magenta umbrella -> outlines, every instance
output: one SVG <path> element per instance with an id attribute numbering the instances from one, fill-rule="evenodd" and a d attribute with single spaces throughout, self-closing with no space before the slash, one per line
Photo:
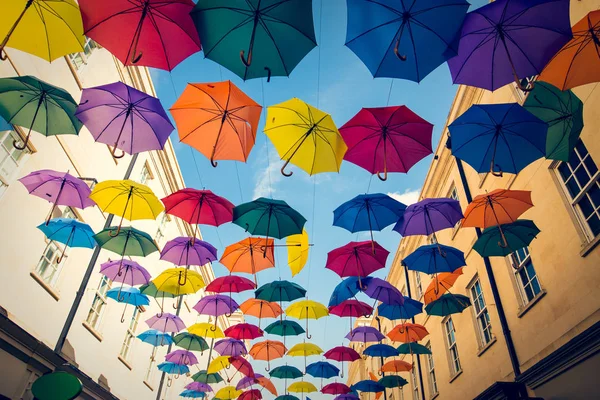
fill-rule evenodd
<path id="1" fill-rule="evenodd" d="M 350 325 L 350 330 L 352 330 L 352 317 L 359 317 L 372 315 L 374 308 L 365 303 L 354 299 L 349 299 L 343 301 L 339 304 L 328 307 L 330 315 L 336 315 L 340 317 L 349 317 Z M 370 287 L 370 284 L 367 286 Z"/>
<path id="2" fill-rule="evenodd" d="M 213 390 L 211 386 L 206 383 L 200 382 L 191 382 L 185 386 L 185 389 L 190 390 L 192 390 L 200 392 L 212 392 Z"/>
<path id="3" fill-rule="evenodd" d="M 344 362 L 352 362 L 361 358 L 358 352 L 356 352 L 353 348 L 344 346 L 338 346 L 331 349 L 324 353 L 324 358 L 338 361 L 342 363 L 342 367 L 341 378 L 345 377 L 344 376 Z"/>
<path id="4" fill-rule="evenodd" d="M 247 354 L 247 350 L 245 345 L 243 341 L 237 339 L 231 338 L 226 338 L 220 340 L 216 342 L 213 349 L 223 356 L 242 356 Z"/>
<path id="5" fill-rule="evenodd" d="M 145 321 L 148 326 L 152 329 L 155 329 L 162 332 L 167 332 L 176 333 L 186 328 L 184 322 L 176 315 L 168 313 L 163 313 L 160 316 L 156 315 L 152 317 Z"/>
<path id="6" fill-rule="evenodd" d="M 362 284 L 361 279 L 378 270 L 384 268 L 389 252 L 376 242 L 366 241 L 361 242 L 351 242 L 341 247 L 335 249 L 329 252 L 325 268 L 332 270 L 342 278 L 352 276 L 358 277 L 358 284 L 361 291 L 366 289 Z"/>
<path id="7" fill-rule="evenodd" d="M 208 295 L 199 300 L 193 308 L 201 315 L 207 315 L 215 317 L 214 329 L 210 330 L 216 330 L 217 326 L 217 316 L 224 315 L 228 318 L 232 313 L 240 307 L 230 296 L 220 295 Z"/>
<path id="8" fill-rule="evenodd" d="M 48 224 L 57 205 L 60 205 L 84 209 L 95 204 L 89 197 L 91 190 L 87 184 L 82 180 L 71 175 L 67 172 L 65 173 L 47 169 L 35 171 L 18 180 L 25 186 L 29 193 L 44 199 L 53 204 L 46 222 Z"/>
<path id="9" fill-rule="evenodd" d="M 336 395 L 345 394 L 351 392 L 351 389 L 346 385 L 342 383 L 335 382 L 326 385 L 321 389 L 321 393 L 326 394 Z"/>
<path id="10" fill-rule="evenodd" d="M 213 261 L 217 260 L 217 249 L 209 243 L 201 240 L 195 240 L 191 237 L 178 237 L 167 242 L 161 252 L 160 260 L 162 260 L 171 262 L 176 265 L 181 266 L 188 266 L 192 265 L 201 266 Z"/>
<path id="11" fill-rule="evenodd" d="M 364 108 L 339 129 L 342 136 L 348 147 L 344 159 L 361 167 L 373 174 L 377 174 L 382 181 L 386 181 L 388 172 L 398 172 L 405 173 L 420 160 L 432 153 L 432 139 L 433 125 L 423 119 L 405 106 L 391 106 L 393 107 Z"/>
<path id="12" fill-rule="evenodd" d="M 168 354 L 167 354 L 165 358 L 167 362 L 171 362 L 180 365 L 194 365 L 199 363 L 195 355 L 191 351 L 183 350 L 175 350 Z"/>

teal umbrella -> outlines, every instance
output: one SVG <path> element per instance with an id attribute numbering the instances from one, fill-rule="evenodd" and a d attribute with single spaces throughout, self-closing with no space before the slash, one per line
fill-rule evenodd
<path id="1" fill-rule="evenodd" d="M 483 257 L 490 257 L 495 256 L 504 257 L 520 249 L 528 246 L 541 230 L 530 220 L 517 220 L 512 223 L 489 227 L 484 230 L 481 236 L 472 247 Z M 503 234 L 506 240 L 506 246 L 501 235 Z"/>
<path id="2" fill-rule="evenodd" d="M 174 337 L 173 340 L 176 346 L 180 347 L 188 351 L 198 351 L 202 352 L 209 349 L 209 347 L 205 339 L 201 337 L 191 333 L 187 332 L 181 332 Z"/>
<path id="3" fill-rule="evenodd" d="M 199 372 L 195 373 L 192 377 L 192 379 L 196 382 L 201 382 L 209 384 L 210 383 L 215 383 L 215 384 L 223 381 L 222 377 L 217 373 L 209 373 L 207 374 L 206 370 L 200 370 Z"/>
<path id="4" fill-rule="evenodd" d="M 426 347 L 420 344 L 415 342 L 410 342 L 412 343 L 405 343 L 400 345 L 397 349 L 399 354 L 432 354 L 430 350 Z"/>
<path id="5" fill-rule="evenodd" d="M 445 317 L 451 314 L 460 313 L 465 309 L 471 305 L 470 299 L 466 296 L 458 294 L 452 294 L 448 293 L 441 296 L 436 300 L 428 304 L 425 308 L 427 314 Z"/>
<path id="6" fill-rule="evenodd" d="M 277 76 L 288 76 L 295 67 L 316 45 L 313 21 L 312 1 L 304 0 L 254 0 L 250 1 L 230 0 L 204 0 L 198 2 L 191 14 L 199 34 L 205 56 L 230 70 L 245 80 L 255 78 Z"/>
<path id="7" fill-rule="evenodd" d="M 94 239 L 102 248 L 116 253 L 122 256 L 140 256 L 144 257 L 154 252 L 159 251 L 151 236 L 146 233 L 131 227 L 123 227 L 116 236 L 112 236 L 117 229 L 116 227 L 109 227 L 94 235 Z"/>
<path id="8" fill-rule="evenodd" d="M 268 373 L 272 378 L 287 379 L 296 379 L 302 377 L 304 374 L 297 368 L 293 366 L 283 365 L 285 366 L 280 366 L 273 369 Z"/>
<path id="9" fill-rule="evenodd" d="M 175 294 L 159 290 L 157 288 L 153 282 L 148 283 L 150 284 L 143 285 L 139 287 L 141 293 L 154 298 L 161 311 L 157 316 L 162 316 L 164 308 L 164 298 L 176 298 Z M 159 297 L 161 300 L 160 304 L 158 301 Z M 174 303 L 173 307 L 176 308 L 176 306 Z"/>
<path id="10" fill-rule="evenodd" d="M 271 302 L 279 302 L 281 307 L 281 302 L 290 302 L 306 296 L 306 290 L 296 283 L 284 280 L 277 280 L 263 285 L 255 291 L 255 298 Z"/>
<path id="11" fill-rule="evenodd" d="M 386 388 L 390 388 L 401 387 L 407 384 L 409 382 L 408 381 L 401 377 L 397 375 L 389 375 L 379 379 L 378 383 Z"/>
<path id="12" fill-rule="evenodd" d="M 72 134 L 77 135 L 83 125 L 74 114 L 78 104 L 69 93 L 62 89 L 42 81 L 32 76 L 22 76 L 22 77 L 0 78 L 0 116 L 5 119 L 8 123 L 28 128 L 27 136 L 21 146 L 15 140 L 12 145 L 20 150 L 26 149 L 32 129 L 46 136 L 66 134 Z"/>
<path id="13" fill-rule="evenodd" d="M 297 322 L 288 320 L 279 320 L 274 322 L 269 325 L 264 329 L 267 333 L 280 336 L 296 336 L 305 333 L 305 330 Z"/>
<path id="14" fill-rule="evenodd" d="M 549 127 L 546 142 L 546 149 L 545 153 L 547 159 L 558 160 L 567 162 L 578 140 L 584 125 L 583 114 L 583 102 L 570 90 L 562 91 L 549 83 L 538 81 L 531 92 L 529 93 L 523 106 L 531 113 L 543 121 L 547 123 Z"/>

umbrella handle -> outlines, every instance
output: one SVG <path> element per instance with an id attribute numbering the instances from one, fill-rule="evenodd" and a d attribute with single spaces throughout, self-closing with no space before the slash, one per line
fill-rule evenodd
<path id="1" fill-rule="evenodd" d="M 22 145 L 19 145 L 17 141 L 18 140 L 13 140 L 13 147 L 18 150 L 25 150 L 28 146 L 28 144 L 31 132 L 31 127 Z"/>
<path id="2" fill-rule="evenodd" d="M 121 154 L 119 155 L 116 154 L 117 146 L 116 142 L 111 152 L 112 157 L 116 159 L 120 159 L 124 157 L 125 155 L 125 154 L 124 150 L 121 150 Z"/>
<path id="3" fill-rule="evenodd" d="M 497 177 L 501 177 L 503 176 L 503 172 L 500 166 L 499 165 L 494 163 L 494 160 L 492 160 L 490 167 L 490 172 L 493 176 Z M 496 172 L 494 169 L 495 167 L 499 169 Z"/>
<path id="4" fill-rule="evenodd" d="M 178 283 L 179 286 L 183 286 L 186 285 L 187 281 L 187 269 L 184 275 L 184 279 L 182 283 L 181 278 L 182 273 L 181 271 L 179 272 Z"/>
<path id="5" fill-rule="evenodd" d="M 112 230 L 110 231 L 109 232 L 109 236 L 114 238 L 118 236 L 121 230 L 121 226 L 119 225 L 117 228 L 117 230 L 113 232 Z"/>
<path id="6" fill-rule="evenodd" d="M 268 73 L 267 79 L 267 83 L 269 83 L 271 79 L 271 70 L 270 68 L 265 66 L 264 68 Z"/>
<path id="7" fill-rule="evenodd" d="M 240 58 L 242 62 L 246 67 L 250 67 L 252 62 L 252 55 L 253 53 L 251 49 L 248 53 L 248 57 L 246 60 L 245 56 L 245 52 L 246 51 L 242 50 L 240 52 Z"/>
<path id="8" fill-rule="evenodd" d="M 166 386 L 168 387 L 171 387 L 172 385 L 172 378 L 170 377 L 167 378 L 167 382 Z"/>
<path id="9" fill-rule="evenodd" d="M 281 168 L 280 170 L 282 175 L 289 177 L 293 175 L 293 171 L 287 172 L 284 171 L 285 167 L 286 168 L 290 161 L 290 159 L 289 158 Z"/>
<path id="10" fill-rule="evenodd" d="M 399 49 L 398 49 L 400 41 L 400 38 L 398 38 L 395 45 L 394 49 L 394 53 L 399 60 L 404 62 L 405 61 L 407 60 L 407 56 L 406 55 L 402 55 L 399 53 Z"/>
<path id="11" fill-rule="evenodd" d="M 518 80 L 516 77 L 515 82 L 516 84 L 519 89 L 525 93 L 529 93 L 530 92 L 534 89 L 535 83 L 534 81 L 527 82 L 527 85 L 523 85 L 523 80 Z"/>
<path id="12" fill-rule="evenodd" d="M 381 172 L 377 172 L 377 177 L 382 181 L 386 181 L 388 177 L 388 173 L 385 169 L 382 177 Z"/>
<path id="13" fill-rule="evenodd" d="M 139 62 L 142 57 L 143 53 L 144 52 L 140 52 L 136 57 L 135 54 L 132 54 L 131 61 L 132 64 L 135 64 Z"/>
<path id="14" fill-rule="evenodd" d="M 127 308 L 127 304 L 126 304 L 123 310 L 123 311 L 120 322 L 123 323 L 125 322 L 125 318 L 124 315 Z"/>
<path id="15" fill-rule="evenodd" d="M 174 304 L 173 303 L 173 308 L 176 309 L 179 307 L 179 304 L 178 304 L 180 300 L 179 301 L 179 297 L 177 297 L 177 298 Z"/>

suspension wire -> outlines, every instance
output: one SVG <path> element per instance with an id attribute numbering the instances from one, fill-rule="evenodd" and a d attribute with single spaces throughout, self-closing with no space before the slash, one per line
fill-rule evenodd
<path id="1" fill-rule="evenodd" d="M 205 188 L 205 186 L 201 177 L 201 176 L 198 164 L 196 158 L 194 150 L 191 146 L 188 146 L 189 149 L 194 163 L 196 172 L 197 172 L 198 178 L 202 187 Z"/>
<path id="2" fill-rule="evenodd" d="M 264 145 L 266 150 L 267 158 L 267 170 L 269 186 L 269 192 L 270 198 L 273 198 L 272 182 L 271 175 L 270 156 L 269 151 L 268 140 L 266 134 L 264 134 Z M 266 113 L 265 96 L 264 85 L 264 80 L 261 79 L 261 87 L 262 105 L 262 109 L 261 113 Z M 266 123 L 266 114 L 264 115 L 265 125 Z"/>
<path id="3" fill-rule="evenodd" d="M 387 99 L 386 106 L 389 106 L 391 96 L 394 82 L 394 80 L 392 77 L 389 90 Z"/>
<path id="4" fill-rule="evenodd" d="M 238 168 L 237 162 L 234 162 L 234 164 L 236 172 L 237 179 L 239 191 L 241 202 L 242 204 L 244 201 L 244 199 L 242 189 L 241 181 Z"/>

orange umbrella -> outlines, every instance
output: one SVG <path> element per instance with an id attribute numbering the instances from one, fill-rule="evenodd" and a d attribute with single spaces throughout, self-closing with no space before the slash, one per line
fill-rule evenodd
<path id="1" fill-rule="evenodd" d="M 436 300 L 453 286 L 459 276 L 463 274 L 463 266 L 450 273 L 443 273 L 437 274 L 437 277 L 431 281 L 426 290 L 424 294 L 424 303 L 428 304 Z"/>
<path id="2" fill-rule="evenodd" d="M 274 242 L 272 239 L 268 239 L 256 237 L 250 237 L 226 247 L 221 257 L 220 261 L 230 272 L 245 273 L 253 274 L 256 282 L 256 273 L 265 269 L 275 267 L 273 246 Z"/>
<path id="3" fill-rule="evenodd" d="M 412 368 L 412 364 L 401 360 L 393 360 L 385 363 L 381 368 L 381 372 L 388 373 L 394 373 L 410 371 Z"/>
<path id="4" fill-rule="evenodd" d="M 599 54 L 600 42 L 600 10 L 596 10 L 591 12 L 572 27 L 573 37 L 553 58 L 544 69 L 537 80 L 548 82 L 564 91 L 585 84 L 600 81 L 600 58 Z"/>
<path id="5" fill-rule="evenodd" d="M 279 358 L 283 357 L 287 351 L 287 349 L 283 343 L 279 341 L 271 340 L 266 340 L 254 344 L 248 353 L 256 360 L 260 360 L 267 361 L 268 365 L 266 371 L 270 371 L 270 361 Z"/>
<path id="6" fill-rule="evenodd" d="M 180 141 L 190 145 L 209 158 L 213 167 L 217 166 L 216 160 L 234 160 L 246 162 L 249 154 L 255 142 L 257 128 L 261 113 L 262 107 L 229 81 L 224 82 L 188 84 L 186 88 L 170 110 L 178 129 Z"/>
<path id="7" fill-rule="evenodd" d="M 407 323 L 403 323 L 405 324 L 400 324 L 393 328 L 387 335 L 392 341 L 408 343 L 409 342 L 416 342 L 421 340 L 429 334 L 427 330 L 423 325 L 417 324 Z"/>
<path id="8" fill-rule="evenodd" d="M 260 326 L 260 320 L 263 318 L 276 318 L 283 314 L 283 310 L 280 305 L 274 302 L 270 302 L 254 298 L 250 298 L 242 303 L 239 307 L 243 314 L 253 316 L 259 319 L 259 328 Z"/>
<path id="9" fill-rule="evenodd" d="M 258 377 L 257 379 L 256 377 L 256 382 L 261 386 L 266 389 L 275 396 L 279 395 L 278 394 L 276 389 L 274 385 L 270 379 L 265 377 Z"/>

